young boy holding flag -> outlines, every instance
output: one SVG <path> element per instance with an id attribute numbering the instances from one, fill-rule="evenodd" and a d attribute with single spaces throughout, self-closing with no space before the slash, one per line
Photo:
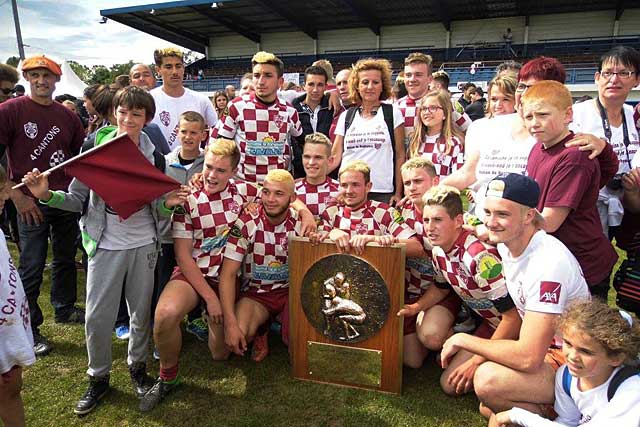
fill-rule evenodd
<path id="1" fill-rule="evenodd" d="M 188 191 L 185 187 L 168 193 L 166 199 L 159 198 L 144 206 L 127 218 L 123 218 L 106 203 L 104 199 L 77 179 L 73 179 L 68 192 L 49 190 L 47 175 L 35 170 L 24 177 L 23 181 L 29 189 L 42 203 L 69 211 L 82 212 L 81 225 L 83 245 L 89 256 L 87 279 L 86 318 L 86 338 L 89 363 L 89 387 L 76 405 L 74 412 L 79 415 L 87 414 L 95 408 L 98 402 L 109 391 L 109 375 L 111 367 L 111 333 L 115 322 L 123 284 L 131 321 L 131 335 L 129 341 L 127 362 L 136 394 L 139 398 L 143 396 L 152 383 L 146 372 L 146 363 L 150 333 L 150 305 L 153 288 L 154 269 L 160 242 L 159 216 L 171 214 L 169 208 L 181 204 L 186 198 Z M 153 98 L 144 90 L 136 87 L 126 87 L 116 94 L 114 101 L 117 128 L 104 132 L 96 138 L 96 146 L 125 132 L 149 162 L 154 163 L 154 147 L 147 135 L 142 132 L 142 127 L 153 118 L 155 110 Z M 121 193 L 127 194 L 126 186 L 131 185 L 123 176 Z M 128 161 L 121 157 L 120 162 Z"/>

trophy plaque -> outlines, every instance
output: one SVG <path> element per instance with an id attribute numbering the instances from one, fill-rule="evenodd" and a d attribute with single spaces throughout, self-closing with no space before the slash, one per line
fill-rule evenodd
<path id="1" fill-rule="evenodd" d="M 290 291 L 290 346 L 294 376 L 301 379 L 376 390 L 400 394 L 402 381 L 402 319 L 395 315 L 403 306 L 405 251 L 403 244 L 384 247 L 369 244 L 361 256 L 338 253 L 334 243 L 328 241 L 314 246 L 305 238 L 292 238 L 289 244 Z"/>

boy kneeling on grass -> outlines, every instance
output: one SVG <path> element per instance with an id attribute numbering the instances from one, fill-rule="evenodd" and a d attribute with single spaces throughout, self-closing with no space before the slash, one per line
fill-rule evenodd
<path id="1" fill-rule="evenodd" d="M 36 169 L 25 176 L 23 181 L 34 195 L 47 205 L 70 211 L 82 212 L 85 199 L 90 199 L 80 221 L 84 247 L 89 257 L 87 276 L 86 315 L 86 339 L 89 364 L 89 387 L 75 406 L 74 412 L 79 415 L 87 414 L 95 408 L 98 402 L 109 391 L 109 375 L 112 363 L 111 350 L 111 333 L 115 323 L 123 284 L 130 317 L 131 336 L 129 340 L 127 361 L 134 389 L 138 398 L 143 397 L 154 381 L 146 374 L 146 364 L 150 334 L 150 307 L 154 278 L 154 270 L 160 243 L 159 217 L 171 215 L 170 208 L 183 203 L 188 193 L 187 187 L 175 190 L 145 206 L 125 220 L 105 204 L 104 200 L 75 178 L 70 185 L 68 193 L 49 190 L 47 176 Z M 111 132 L 103 132 L 96 140 L 96 146 L 125 132 L 150 162 L 154 162 L 154 146 L 142 129 L 154 116 L 155 105 L 152 97 L 142 89 L 135 87 L 126 87 L 118 92 L 113 100 L 117 125 Z"/>

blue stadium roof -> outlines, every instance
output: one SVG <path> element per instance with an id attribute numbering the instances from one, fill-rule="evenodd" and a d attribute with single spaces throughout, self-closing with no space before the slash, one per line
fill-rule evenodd
<path id="1" fill-rule="evenodd" d="M 101 10 L 101 16 L 204 54 L 210 38 L 235 34 L 239 34 L 259 44 L 262 33 L 293 31 L 301 31 L 316 40 L 319 30 L 364 27 L 379 35 L 381 26 L 439 22 L 448 30 L 452 21 L 517 16 L 525 16 L 572 12 L 603 10 L 614 10 L 618 19 L 626 8 L 638 7 L 638 0 L 409 0 L 220 0 L 215 2 L 208 0 L 186 0 Z"/>

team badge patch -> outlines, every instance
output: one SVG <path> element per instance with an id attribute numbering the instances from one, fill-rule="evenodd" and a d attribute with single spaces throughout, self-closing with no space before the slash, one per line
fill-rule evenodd
<path id="1" fill-rule="evenodd" d="M 34 139 L 37 135 L 38 131 L 37 124 L 32 122 L 27 122 L 29 123 L 24 124 L 24 129 L 26 136 L 30 138 L 30 139 Z"/>
<path id="2" fill-rule="evenodd" d="M 502 264 L 495 255 L 488 253 L 483 253 L 477 261 L 478 269 L 480 273 L 480 277 L 486 280 L 491 280 L 499 277 L 502 272 Z"/>
<path id="3" fill-rule="evenodd" d="M 162 124 L 166 127 L 169 126 L 170 122 L 170 113 L 166 111 L 162 111 L 159 115 L 160 120 Z"/>
<path id="4" fill-rule="evenodd" d="M 561 284 L 556 282 L 546 281 L 542 281 L 540 284 L 540 296 L 539 301 L 545 303 L 558 304 L 559 302 L 561 290 Z"/>
<path id="5" fill-rule="evenodd" d="M 230 235 L 236 238 L 240 238 L 242 236 L 240 228 L 236 225 L 233 225 L 229 232 Z"/>

